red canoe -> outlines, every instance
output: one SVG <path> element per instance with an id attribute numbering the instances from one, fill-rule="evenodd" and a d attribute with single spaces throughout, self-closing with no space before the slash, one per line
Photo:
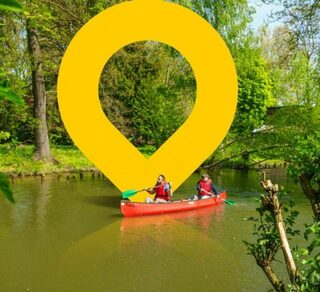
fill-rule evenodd
<path id="1" fill-rule="evenodd" d="M 226 191 L 218 195 L 222 198 L 221 199 L 214 197 L 195 201 L 181 200 L 174 201 L 167 203 L 144 203 L 132 202 L 124 200 L 121 200 L 120 204 L 121 212 L 124 217 L 145 216 L 151 215 L 162 214 L 177 212 L 192 210 L 217 205 L 223 202 L 226 198 Z"/>

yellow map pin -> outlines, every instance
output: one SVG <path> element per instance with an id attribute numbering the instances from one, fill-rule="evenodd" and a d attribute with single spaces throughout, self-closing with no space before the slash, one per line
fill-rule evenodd
<path id="1" fill-rule="evenodd" d="M 234 117 L 237 101 L 237 79 L 235 67 L 231 54 L 222 39 L 209 23 L 192 11 L 176 4 L 159 0 L 135 0 L 114 6 L 100 13 L 83 26 L 72 40 L 62 60 L 58 81 L 58 99 L 61 116 L 68 132 L 75 143 L 84 154 L 122 191 L 130 189 L 139 189 L 154 185 L 157 176 L 162 173 L 172 182 L 175 191 L 188 177 L 220 144 L 228 131 Z M 154 40 L 170 45 L 180 52 L 189 62 L 193 70 L 197 83 L 197 96 L 192 113 L 186 121 L 149 159 L 145 158 L 112 124 L 105 115 L 99 102 L 98 87 L 101 73 L 105 65 L 115 52 L 132 42 Z M 145 194 L 139 194 L 132 198 L 136 201 L 144 201 Z"/>

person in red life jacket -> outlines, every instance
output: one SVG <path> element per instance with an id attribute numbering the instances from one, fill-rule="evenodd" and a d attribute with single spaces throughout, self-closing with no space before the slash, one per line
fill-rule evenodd
<path id="1" fill-rule="evenodd" d="M 191 200 L 206 199 L 211 197 L 215 195 L 216 196 L 219 198 L 218 192 L 215 188 L 213 183 L 208 174 L 203 174 L 198 182 L 196 187 L 198 194 L 193 196 L 190 198 Z"/>
<path id="2" fill-rule="evenodd" d="M 172 195 L 171 191 L 171 187 L 169 183 L 165 181 L 165 176 L 160 174 L 155 185 L 153 188 L 150 188 L 146 189 L 147 192 L 151 194 L 155 194 L 155 196 L 154 200 L 151 198 L 146 198 L 146 203 L 165 203 L 170 202 L 170 198 Z"/>

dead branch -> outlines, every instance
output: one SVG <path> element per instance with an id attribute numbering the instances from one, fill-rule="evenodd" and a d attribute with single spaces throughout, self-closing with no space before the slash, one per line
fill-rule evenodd
<path id="1" fill-rule="evenodd" d="M 278 197 L 278 192 L 279 188 L 277 184 L 272 184 L 271 180 L 267 180 L 264 171 L 263 175 L 263 179 L 261 180 L 261 184 L 264 189 L 267 193 L 267 195 L 261 197 L 262 204 L 265 209 L 269 211 L 275 220 L 276 229 L 277 229 L 280 239 L 282 251 L 285 259 L 288 274 L 293 285 L 296 281 L 298 274 L 297 268 L 291 252 L 286 233 L 281 210 L 282 208 L 279 202 Z"/>

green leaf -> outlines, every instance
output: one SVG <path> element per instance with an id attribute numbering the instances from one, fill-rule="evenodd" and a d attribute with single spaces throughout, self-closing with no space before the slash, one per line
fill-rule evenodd
<path id="1" fill-rule="evenodd" d="M 22 7 L 20 3 L 18 1 L 14 0 L 0 0 L 0 9 L 14 11 L 18 11 L 18 12 L 22 11 Z"/>
<path id="2" fill-rule="evenodd" d="M 4 195 L 7 199 L 13 203 L 15 203 L 15 202 L 12 191 L 11 191 L 8 178 L 2 173 L 0 173 L 0 190 Z"/>
<path id="3" fill-rule="evenodd" d="M 17 104 L 24 105 L 24 101 L 22 97 L 18 96 L 11 88 L 7 87 L 0 86 L 0 98 L 5 98 L 12 102 Z M 3 0 L 0 0 L 1 1 Z"/>
<path id="4" fill-rule="evenodd" d="M 0 9 L 5 10 L 18 11 L 22 11 L 22 7 L 20 3 L 18 1 L 14 0 L 0 0 Z"/>

